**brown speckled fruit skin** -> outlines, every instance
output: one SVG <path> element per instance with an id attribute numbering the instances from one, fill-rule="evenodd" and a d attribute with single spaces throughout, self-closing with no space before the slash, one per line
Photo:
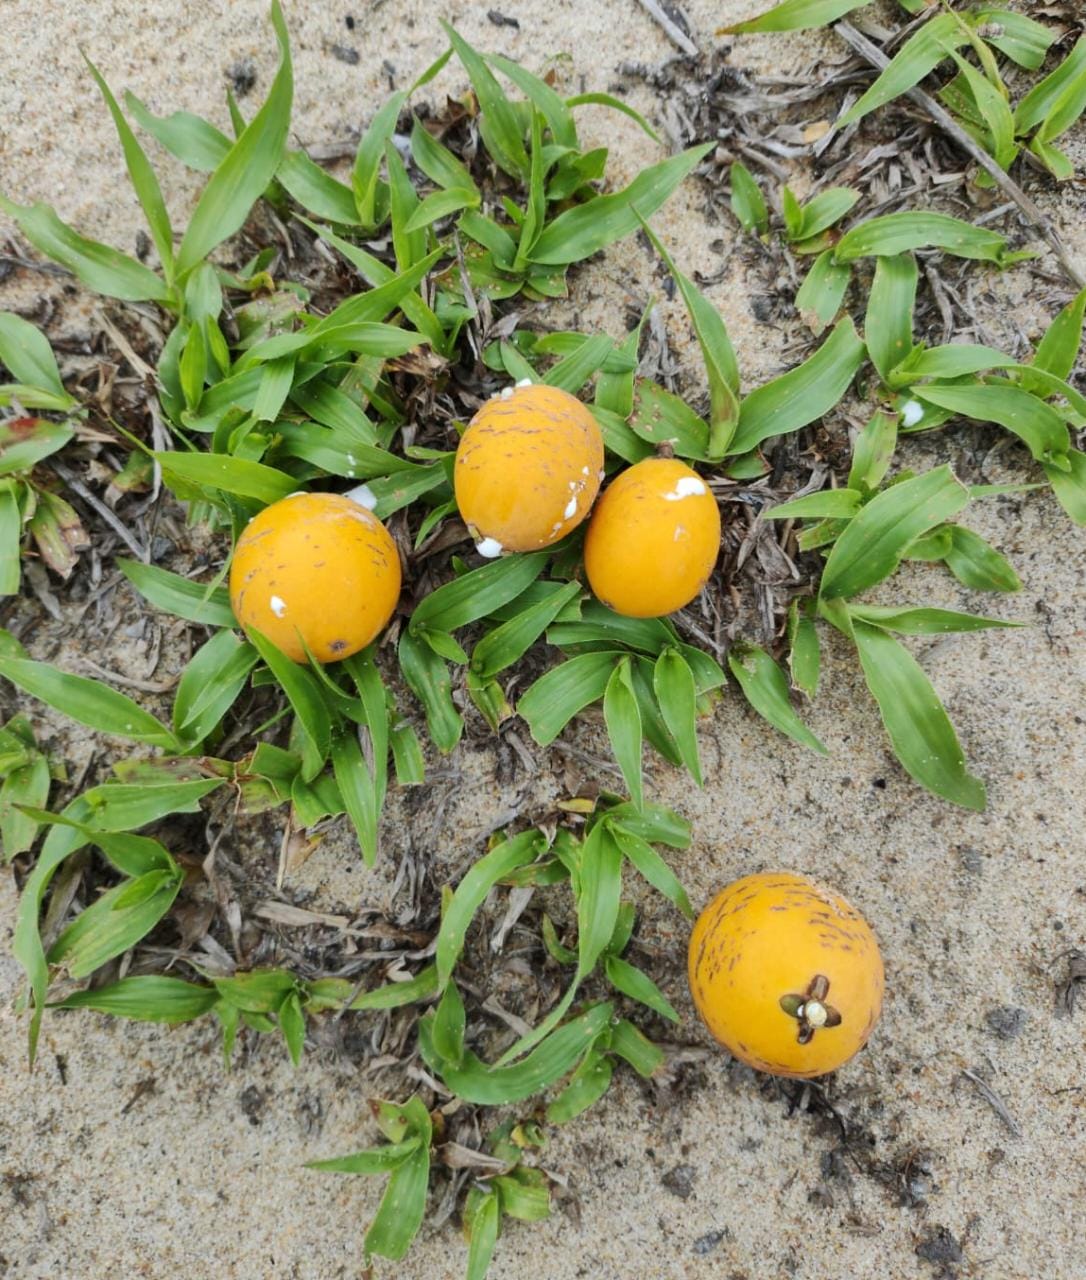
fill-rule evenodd
<path id="1" fill-rule="evenodd" d="M 811 1078 L 836 1070 L 863 1047 L 880 1017 L 884 987 L 884 970 L 878 944 L 867 922 L 846 900 L 806 878 L 785 871 L 750 875 L 728 885 L 702 912 L 691 934 L 688 964 L 690 986 L 698 1012 L 715 1038 L 735 1056 L 755 1069 L 781 1076 Z M 798 1022 L 780 1007 L 780 997 L 804 992 L 817 973 L 830 981 L 826 1002 L 841 1014 L 841 1025 L 817 1028 L 808 1044 L 798 1043 Z"/>
<path id="2" fill-rule="evenodd" d="M 230 575 L 230 596 L 234 613 L 244 630 L 257 629 L 297 663 L 307 662 L 303 641 L 318 662 L 327 663 L 347 657 L 366 647 L 388 623 L 395 609 L 401 586 L 401 565 L 392 536 L 371 512 L 341 494 L 294 494 L 266 508 L 249 523 L 236 544 Z"/>
<path id="3" fill-rule="evenodd" d="M 694 601 L 711 574 L 720 549 L 721 523 L 718 505 L 707 485 L 688 465 L 675 458 L 649 457 L 621 472 L 609 485 L 594 508 L 585 540 L 585 568 L 592 591 L 609 608 L 625 616 L 640 618 L 665 616 Z M 701 492 L 680 493 L 678 486 L 683 483 L 700 485 Z"/>
<path id="4" fill-rule="evenodd" d="M 455 496 L 462 517 L 476 539 L 494 539 L 505 552 L 529 552 L 554 544 L 580 524 L 591 508 L 599 490 L 604 463 L 604 446 L 600 429 L 588 408 L 567 392 L 540 383 L 515 388 L 509 397 L 494 397 L 480 408 L 460 439 L 454 471 Z"/>

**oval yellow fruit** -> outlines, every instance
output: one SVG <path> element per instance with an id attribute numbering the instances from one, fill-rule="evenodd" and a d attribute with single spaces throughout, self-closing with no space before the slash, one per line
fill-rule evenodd
<path id="1" fill-rule="evenodd" d="M 306 663 L 306 647 L 321 664 L 342 659 L 366 647 L 388 623 L 395 609 L 401 586 L 401 566 L 395 543 L 383 524 L 367 509 L 346 496 L 326 493 L 299 493 L 268 506 L 251 521 L 237 542 L 230 571 L 230 593 L 233 610 L 244 631 L 255 627 L 296 662 Z"/>
<path id="2" fill-rule="evenodd" d="M 782 1076 L 812 1078 L 835 1070 L 862 1049 L 880 1016 L 884 987 L 884 969 L 878 944 L 867 922 L 844 898 L 803 877 L 783 871 L 746 876 L 730 884 L 707 906 L 695 924 L 690 941 L 688 963 L 689 981 L 697 1011 L 714 1037 L 735 1056 L 755 1069 Z"/>
<path id="3" fill-rule="evenodd" d="M 678 458 L 648 458 L 621 472 L 603 493 L 591 517 L 585 543 L 585 566 L 590 586 L 598 598 L 616 612 L 631 617 L 659 617 L 674 612 L 696 598 L 711 573 L 719 551 L 721 527 L 718 505 L 704 480 Z"/>
<path id="4" fill-rule="evenodd" d="M 601 431 L 589 409 L 569 393 L 548 385 L 527 383 L 508 389 L 481 406 L 459 441 L 454 471 L 455 496 L 462 517 L 484 556 L 539 550 L 558 541 L 584 520 L 596 498 L 603 473 L 604 449 Z"/>

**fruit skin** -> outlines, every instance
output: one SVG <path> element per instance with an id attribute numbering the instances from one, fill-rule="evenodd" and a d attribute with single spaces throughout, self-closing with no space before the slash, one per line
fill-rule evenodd
<path id="1" fill-rule="evenodd" d="M 585 545 L 585 566 L 591 588 L 602 602 L 619 614 L 639 618 L 664 616 L 685 606 L 698 595 L 713 569 L 720 547 L 721 522 L 717 504 L 705 482 L 686 464 L 674 458 L 655 457 L 643 460 L 620 473 L 600 497 L 590 520 Z"/>
<path id="2" fill-rule="evenodd" d="M 697 1010 L 713 1035 L 737 1058 L 756 1069 L 785 1077 L 810 1078 L 838 1069 L 864 1046 L 880 1015 L 884 988 L 883 962 L 875 936 L 863 917 L 843 898 L 803 877 L 783 871 L 749 875 L 730 884 L 709 903 L 695 924 L 690 941 L 688 962 L 689 982 Z M 816 1025 L 807 1043 L 801 1043 L 801 1021 L 781 1007 L 781 997 L 803 996 L 818 975 L 828 981 L 821 1005 L 840 1015 L 840 1025 Z"/>
<path id="3" fill-rule="evenodd" d="M 558 541 L 584 520 L 598 494 L 604 466 L 604 447 L 601 431 L 589 409 L 567 392 L 544 384 L 518 384 L 482 405 L 459 440 L 454 471 L 455 494 L 460 513 L 474 538 L 496 545 L 494 553 L 535 551 Z"/>
<path id="4" fill-rule="evenodd" d="M 250 522 L 237 542 L 230 571 L 230 596 L 234 613 L 244 630 L 257 629 L 297 663 L 308 661 L 299 634 L 319 663 L 340 660 L 366 647 L 382 631 L 394 612 L 401 588 L 401 565 L 394 541 L 380 521 L 369 511 L 346 496 L 324 493 L 299 493 L 268 506 Z"/>

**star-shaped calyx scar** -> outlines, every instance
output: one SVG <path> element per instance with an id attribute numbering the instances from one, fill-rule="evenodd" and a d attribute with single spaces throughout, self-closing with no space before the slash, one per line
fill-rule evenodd
<path id="1" fill-rule="evenodd" d="M 799 1021 L 798 1040 L 799 1044 L 807 1044 L 812 1038 L 818 1028 L 839 1026 L 842 1020 L 840 1012 L 826 1002 L 830 987 L 829 979 L 821 974 L 815 974 L 804 994 L 788 994 L 781 997 L 779 1003 L 784 1012 Z"/>

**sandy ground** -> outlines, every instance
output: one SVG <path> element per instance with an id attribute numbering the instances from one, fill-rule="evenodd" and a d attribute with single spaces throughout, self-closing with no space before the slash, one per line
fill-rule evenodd
<path id="1" fill-rule="evenodd" d="M 916 644 L 991 792 L 988 813 L 971 816 L 921 794 L 895 766 L 853 662 L 832 643 L 811 724 L 833 752 L 826 760 L 800 752 L 728 697 L 702 734 L 708 786 L 696 794 L 677 773 L 655 761 L 651 787 L 694 821 L 695 842 L 675 863 L 698 905 L 731 877 L 775 865 L 816 874 L 859 904 L 880 934 L 889 977 L 886 1015 L 868 1050 L 837 1077 L 835 1098 L 860 1142 L 843 1156 L 832 1124 L 798 1113 L 722 1054 L 708 1055 L 690 1092 L 656 1098 L 623 1071 L 602 1106 L 551 1137 L 545 1164 L 569 1179 L 569 1192 L 549 1223 L 512 1226 L 499 1245 L 492 1276 L 522 1280 L 753 1280 L 975 1276 L 990 1280 L 1076 1280 L 1083 1275 L 1079 1222 L 1086 1192 L 1082 1022 L 1056 1016 L 1057 956 L 1086 938 L 1082 833 L 1086 787 L 1086 545 L 1052 500 L 1038 493 L 976 506 L 967 521 L 1014 559 L 1026 584 L 1020 595 L 978 604 L 1030 627 Z M 355 1280 L 363 1274 L 361 1238 L 380 1187 L 302 1171 L 303 1160 L 344 1152 L 373 1140 L 365 1104 L 381 1084 L 318 1050 L 294 1072 L 277 1044 L 259 1044 L 224 1072 L 212 1025 L 165 1031 L 76 1015 L 47 1019 L 37 1071 L 26 1074 L 22 1025 L 11 1009 L 21 980 L 8 945 L 16 907 L 13 881 L 3 874 L 0 898 L 0 1276 L 14 1280 L 202 1276 Z M 239 0 L 218 7 L 149 0 L 67 6 L 5 0 L 0 58 L 0 190 L 20 201 L 44 197 L 81 228 L 131 250 L 140 221 L 110 124 L 77 55 L 81 44 L 117 90 L 132 88 L 157 111 L 185 107 L 226 120 L 221 95 L 228 71 L 251 58 L 262 95 L 275 58 L 262 2 Z M 289 6 L 296 70 L 295 136 L 304 143 L 344 137 L 369 116 L 391 73 L 403 84 L 441 51 L 438 16 L 449 16 L 470 40 L 540 67 L 554 54 L 570 88 L 608 89 L 622 61 L 660 62 L 671 47 L 636 3 L 502 3 L 521 27 L 494 26 L 481 6 L 297 1 Z M 449 765 L 460 783 L 443 817 L 444 845 L 433 853 L 453 877 L 510 805 L 538 812 L 555 793 L 549 777 L 495 791 L 490 753 L 461 750 Z M 660 288 L 642 248 L 627 242 L 584 279 L 573 306 L 581 324 L 621 332 L 621 303 Z M 295 881 L 322 908 L 386 899 L 390 873 L 364 875 L 348 838 L 328 839 Z M 725 314 L 747 378 L 773 368 L 787 334 L 757 323 L 734 277 L 710 291 Z M 712 270 L 721 229 L 706 224 L 692 183 L 657 221 L 687 269 Z M 681 1039 L 699 1041 L 681 974 L 682 922 L 653 903 L 642 929 L 664 957 L 663 985 L 685 1015 Z M 591 107 L 582 114 L 584 138 L 612 146 L 616 183 L 658 153 L 625 121 Z M 435 1280 L 461 1275 L 467 1250 L 451 1226 L 421 1239 L 407 1261 L 379 1274 Z M 911 568 L 883 599 L 976 605 L 941 572 Z M 750 40 L 739 61 L 785 71 L 807 59 L 811 39 Z M 688 5 L 694 35 L 708 48 L 714 27 L 749 8 L 740 0 Z M 175 168 L 164 185 L 172 213 L 184 215 L 197 187 Z M 0 289 L 0 305 L 27 304 L 38 281 L 22 274 Z M 1013 1132 L 961 1071 L 974 1071 L 1005 1101 Z M 629 101 L 656 118 L 661 105 L 641 82 L 630 82 Z M 913 461 L 943 460 L 947 437 L 913 447 Z M 405 834 L 396 805 L 386 826 L 391 857 Z M 248 850 L 256 874 L 267 874 L 274 850 Z M 458 68 L 442 76 L 429 95 L 462 87 Z M 685 325 L 668 310 L 679 351 L 690 352 Z M 82 749 L 44 715 L 42 731 Z M 1077 196 L 1055 205 L 1070 227 Z M 1012 299 L 1023 280 L 992 287 Z M 69 324 L 91 323 L 77 302 Z M 1020 477 L 1012 462 L 990 479 Z M 71 652 L 88 638 L 72 625 Z"/>

